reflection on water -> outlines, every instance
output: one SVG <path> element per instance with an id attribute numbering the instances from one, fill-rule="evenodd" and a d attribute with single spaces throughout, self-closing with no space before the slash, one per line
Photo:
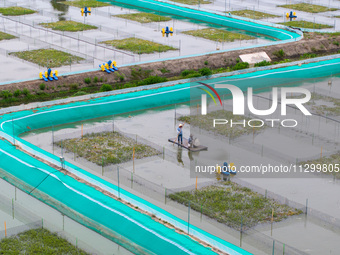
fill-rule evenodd
<path id="1" fill-rule="evenodd" d="M 66 0 L 51 0 L 50 2 L 54 10 L 56 10 L 62 12 L 58 14 L 58 17 L 59 21 L 63 21 L 66 20 L 65 16 L 63 15 L 67 14 L 68 10 L 69 10 L 69 6 L 65 4 L 61 3 L 64 2 L 66 2 Z"/>
<path id="2" fill-rule="evenodd" d="M 177 157 L 177 159 L 178 163 L 182 164 L 184 167 L 184 163 L 182 157 L 182 147 L 178 146 Z"/>

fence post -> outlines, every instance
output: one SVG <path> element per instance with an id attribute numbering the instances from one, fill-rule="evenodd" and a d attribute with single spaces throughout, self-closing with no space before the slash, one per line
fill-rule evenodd
<path id="1" fill-rule="evenodd" d="M 305 213 L 307 216 L 308 206 L 308 199 L 307 197 L 306 202 Z"/>
<path id="2" fill-rule="evenodd" d="M 167 200 L 167 198 L 166 200 L 167 196 L 167 188 L 165 186 L 165 205 Z"/>
<path id="3" fill-rule="evenodd" d="M 135 147 L 133 147 L 133 173 L 135 173 Z M 136 138 L 137 140 L 137 136 L 136 134 Z"/>
<path id="4" fill-rule="evenodd" d="M 104 174 L 104 157 L 102 155 L 102 177 Z"/>
<path id="5" fill-rule="evenodd" d="M 188 234 L 189 236 L 190 224 L 190 201 L 189 199 L 188 212 Z"/>
<path id="6" fill-rule="evenodd" d="M 118 182 L 118 198 L 120 198 L 120 189 L 119 176 L 119 166 L 117 166 L 117 170 Z"/>
<path id="7" fill-rule="evenodd" d="M 7 232 L 6 221 L 4 222 L 5 232 L 5 237 L 7 237 Z"/>
<path id="8" fill-rule="evenodd" d="M 272 255 L 274 255 L 275 251 L 275 240 L 273 240 L 273 244 Z"/>
<path id="9" fill-rule="evenodd" d="M 14 199 L 12 199 L 12 216 L 14 220 Z"/>
<path id="10" fill-rule="evenodd" d="M 52 149 L 54 155 L 54 127 L 52 124 Z"/>
<path id="11" fill-rule="evenodd" d="M 131 188 L 133 188 L 133 173 L 131 171 Z"/>

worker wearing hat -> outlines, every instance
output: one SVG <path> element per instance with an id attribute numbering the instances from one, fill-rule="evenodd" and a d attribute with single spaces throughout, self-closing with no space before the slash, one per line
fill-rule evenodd
<path id="1" fill-rule="evenodd" d="M 178 143 L 184 144 L 183 143 L 183 136 L 182 131 L 183 125 L 184 124 L 180 123 L 178 128 L 177 129 L 177 137 Z"/>

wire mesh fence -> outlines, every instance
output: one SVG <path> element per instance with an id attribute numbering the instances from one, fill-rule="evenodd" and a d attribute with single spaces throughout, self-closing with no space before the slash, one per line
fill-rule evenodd
<path id="1" fill-rule="evenodd" d="M 112 165 L 101 168 L 100 166 L 95 167 L 91 164 L 80 159 L 76 158 L 76 165 L 80 164 L 82 168 L 95 172 L 111 182 L 138 195 L 154 203 L 164 209 L 172 212 L 174 215 L 187 222 L 190 217 L 193 222 L 188 224 L 192 224 L 208 231 L 211 225 L 216 225 L 226 233 L 237 240 L 236 245 L 242 245 L 242 242 L 261 244 L 261 250 L 267 252 L 274 250 L 278 253 L 295 254 L 302 254 L 304 253 L 256 230 L 253 227 L 252 219 L 240 218 L 235 221 L 227 223 L 214 218 L 215 212 L 201 204 L 197 204 L 182 197 L 175 199 L 178 192 L 195 190 L 196 185 L 190 185 L 184 188 L 172 189 L 157 184 L 139 176 L 129 166 L 129 169 L 121 165 Z M 261 188 L 252 185 L 235 177 L 232 181 L 244 187 L 248 187 L 267 198 L 273 199 L 284 205 L 286 205 L 301 211 L 302 213 L 306 213 L 318 217 L 321 213 L 307 207 L 308 206 L 297 203 L 282 196 Z M 54 136 L 54 142 L 67 139 L 78 138 L 87 134 L 116 131 L 122 133 L 132 139 L 136 139 L 136 135 L 122 132 L 112 123 L 76 131 Z M 163 157 L 163 153 L 171 155 L 171 151 L 165 150 L 160 146 L 138 136 L 136 141 L 145 143 L 152 147 L 157 148 L 160 153 L 160 157 Z M 219 181 L 213 179 L 209 182 L 199 184 L 198 188 L 214 185 L 220 185 Z M 334 222 L 335 219 L 322 214 L 322 219 L 328 222 Z M 169 160 L 173 160 L 173 156 L 167 156 Z M 72 155 L 68 158 L 72 161 Z M 181 201 L 180 204 L 174 200 Z"/>
<path id="2" fill-rule="evenodd" d="M 0 183 L 2 187 L 6 186 L 8 188 L 5 193 L 0 195 L 0 215 L 7 215 L 4 222 L 0 222 L 3 227 L 0 227 L 0 239 L 12 237 L 29 230 L 43 228 L 48 230 L 67 240 L 70 243 L 78 248 L 82 249 L 91 254 L 103 254 L 109 250 L 114 251 L 118 251 L 120 249 L 126 252 L 122 254 L 131 254 L 123 248 L 96 233 L 89 229 L 81 225 L 72 219 L 49 206 L 28 195 L 16 187 L 10 184 L 0 177 Z M 96 246 L 99 242 L 106 248 Z M 34 208 L 35 212 L 31 209 Z"/>

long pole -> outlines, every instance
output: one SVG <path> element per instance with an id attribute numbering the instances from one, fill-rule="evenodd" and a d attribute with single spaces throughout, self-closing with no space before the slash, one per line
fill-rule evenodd
<path id="1" fill-rule="evenodd" d="M 120 190 L 119 177 L 119 166 L 117 166 L 117 170 L 118 180 L 118 196 L 120 199 Z"/>
<path id="2" fill-rule="evenodd" d="M 188 233 L 189 235 L 190 225 L 190 202 L 189 200 L 188 211 Z"/>

